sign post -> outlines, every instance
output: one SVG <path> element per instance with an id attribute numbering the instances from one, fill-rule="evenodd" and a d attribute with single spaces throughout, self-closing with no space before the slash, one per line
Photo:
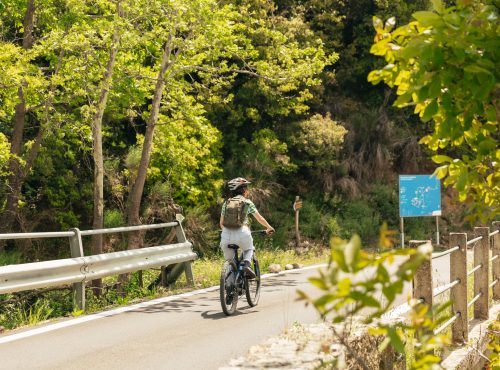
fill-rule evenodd
<path id="1" fill-rule="evenodd" d="M 293 205 L 293 209 L 295 212 L 295 224 L 296 242 L 296 246 L 300 248 L 300 242 L 299 223 L 299 211 L 302 207 L 302 201 L 299 196 L 296 196 L 295 201 Z"/>
<path id="2" fill-rule="evenodd" d="M 436 241 L 438 245 L 440 241 L 439 230 L 439 216 L 441 216 L 441 193 L 440 180 L 436 177 L 432 175 L 399 175 L 399 205 L 401 236 L 401 243 L 404 248 L 404 217 L 415 217 L 436 216 Z"/>

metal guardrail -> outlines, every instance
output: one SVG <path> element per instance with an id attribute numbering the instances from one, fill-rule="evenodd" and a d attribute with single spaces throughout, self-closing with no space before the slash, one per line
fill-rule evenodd
<path id="1" fill-rule="evenodd" d="M 90 256 L 57 260 L 4 266 L 0 267 L 0 294 L 10 293 L 46 287 L 77 283 L 82 283 L 107 276 L 136 271 L 149 268 L 194 260 L 197 255 L 191 250 L 192 243 L 187 242 L 176 244 L 103 254 Z"/>
<path id="2" fill-rule="evenodd" d="M 66 232 L 55 232 L 12 234 L 0 234 L 0 239 L 20 239 L 69 237 L 72 258 L 14 265 L 0 266 L 0 294 L 10 293 L 39 288 L 73 284 L 75 306 L 80 309 L 85 309 L 85 283 L 89 281 L 107 276 L 121 274 L 161 266 L 166 266 L 174 264 L 182 264 L 189 284 L 193 282 L 192 270 L 189 262 L 195 260 L 197 256 L 192 249 L 192 244 L 186 240 L 181 223 L 182 217 L 176 222 L 157 224 L 82 231 L 76 229 Z M 84 256 L 83 251 L 82 236 L 164 228 L 171 227 L 175 228 L 178 243 L 96 255 Z"/>
<path id="3" fill-rule="evenodd" d="M 66 232 L 45 232 L 23 233 L 16 233 L 4 234 L 0 234 L 0 240 L 4 240 L 27 239 L 50 238 L 70 237 L 74 236 L 76 232 L 70 231 Z"/>

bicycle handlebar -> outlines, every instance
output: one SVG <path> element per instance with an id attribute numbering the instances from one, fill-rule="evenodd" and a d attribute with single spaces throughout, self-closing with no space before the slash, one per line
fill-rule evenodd
<path id="1" fill-rule="evenodd" d="M 267 233 L 265 229 L 263 230 L 259 230 L 251 231 L 251 234 L 255 234 L 266 235 Z"/>

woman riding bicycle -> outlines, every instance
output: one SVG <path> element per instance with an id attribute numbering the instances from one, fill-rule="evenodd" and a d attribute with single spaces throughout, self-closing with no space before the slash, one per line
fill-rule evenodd
<path id="1" fill-rule="evenodd" d="M 249 193 L 248 186 L 250 182 L 244 178 L 238 177 L 227 182 L 229 193 L 227 195 L 222 207 L 220 221 L 220 226 L 222 230 L 220 246 L 224 254 L 225 260 L 231 260 L 235 252 L 227 247 L 231 244 L 236 244 L 242 249 L 245 266 L 245 273 L 250 277 L 256 277 L 251 267 L 251 263 L 254 249 L 253 240 L 249 226 L 248 215 L 252 214 L 260 224 L 265 227 L 267 234 L 271 234 L 275 231 L 258 211 L 253 202 L 247 198 Z"/>

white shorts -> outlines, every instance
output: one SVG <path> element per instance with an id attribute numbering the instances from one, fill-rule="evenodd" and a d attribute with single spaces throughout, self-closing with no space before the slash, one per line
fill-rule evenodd
<path id="1" fill-rule="evenodd" d="M 251 261 L 253 254 L 254 247 L 253 244 L 253 240 L 250 229 L 247 225 L 237 229 L 229 229 L 225 227 L 222 229 L 220 246 L 224 254 L 225 259 L 228 260 L 232 259 L 234 256 L 234 251 L 228 248 L 228 244 L 237 244 L 244 253 L 244 259 L 250 261 Z"/>

